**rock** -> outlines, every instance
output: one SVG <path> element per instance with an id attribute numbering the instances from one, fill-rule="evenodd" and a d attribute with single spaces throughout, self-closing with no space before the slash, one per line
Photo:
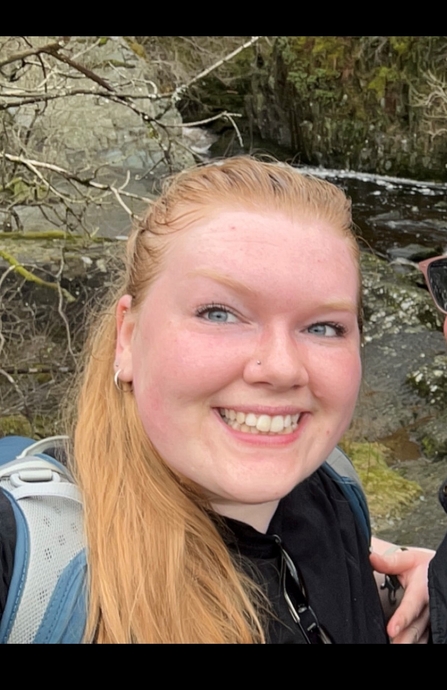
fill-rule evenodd
<path id="1" fill-rule="evenodd" d="M 439 246 L 433 247 L 429 247 L 413 243 L 399 247 L 392 247 L 387 250 L 388 255 L 393 259 L 400 258 L 406 259 L 406 260 L 417 263 L 426 259 L 442 254 L 443 249 Z"/>

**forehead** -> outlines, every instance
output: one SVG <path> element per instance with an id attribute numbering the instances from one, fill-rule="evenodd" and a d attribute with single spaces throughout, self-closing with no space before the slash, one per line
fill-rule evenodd
<path id="1" fill-rule="evenodd" d="M 299 283 L 317 281 L 320 287 L 345 292 L 345 288 L 354 286 L 356 302 L 359 283 L 357 262 L 352 245 L 340 230 L 331 226 L 327 221 L 297 214 L 293 217 L 277 212 L 256 212 L 249 210 L 223 210 L 209 217 L 198 220 L 181 230 L 175 232 L 168 242 L 164 265 L 160 277 L 179 279 L 197 272 L 210 274 L 214 271 L 250 286 L 252 280 L 257 289 L 264 288 L 263 280 L 267 289 L 287 280 L 288 289 L 300 287 Z"/>
<path id="2" fill-rule="evenodd" d="M 298 256 L 311 255 L 317 262 L 336 251 L 340 258 L 349 257 L 351 264 L 357 266 L 357 260 L 350 242 L 339 229 L 332 226 L 323 219 L 315 218 L 308 214 L 296 214 L 292 217 L 279 212 L 257 212 L 250 210 L 222 210 L 207 217 L 199 219 L 173 234 L 172 238 L 168 239 L 168 255 L 175 256 L 181 254 L 185 256 L 210 257 L 211 253 L 226 255 L 229 251 L 237 254 L 239 250 L 244 252 L 248 250 L 255 256 L 266 254 L 273 251 L 277 257 L 287 248 L 285 259 L 288 254 L 295 261 Z"/>

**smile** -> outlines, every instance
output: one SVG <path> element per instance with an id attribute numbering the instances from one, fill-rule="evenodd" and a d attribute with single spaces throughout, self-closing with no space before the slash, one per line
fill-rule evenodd
<path id="1" fill-rule="evenodd" d="M 246 414 L 246 413 L 225 408 L 219 408 L 220 417 L 225 421 L 225 423 L 237 431 L 254 434 L 291 434 L 297 429 L 300 414 L 288 415 L 276 415 L 272 416 L 265 414 L 257 415 L 251 412 Z"/>

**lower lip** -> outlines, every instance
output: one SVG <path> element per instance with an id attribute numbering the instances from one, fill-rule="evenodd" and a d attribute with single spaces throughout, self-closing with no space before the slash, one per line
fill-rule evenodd
<path id="1" fill-rule="evenodd" d="M 255 446 L 284 446 L 293 443 L 300 435 L 310 416 L 309 413 L 301 413 L 296 429 L 292 432 L 287 434 L 253 434 L 235 430 L 224 421 L 217 408 L 214 412 L 221 424 L 232 437 L 242 441 L 247 444 Z"/>

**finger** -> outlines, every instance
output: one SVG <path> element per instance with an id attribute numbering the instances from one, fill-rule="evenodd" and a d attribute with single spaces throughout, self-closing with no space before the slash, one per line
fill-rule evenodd
<path id="1" fill-rule="evenodd" d="M 385 572 L 389 574 L 399 574 L 405 571 L 423 563 L 427 564 L 435 554 L 434 550 L 411 547 L 405 550 L 398 550 L 392 553 L 386 555 L 382 555 L 374 551 L 370 555 L 370 560 L 374 569 L 378 572 Z"/>
<path id="2" fill-rule="evenodd" d="M 388 634 L 394 644 L 424 644 L 428 641 L 429 631 L 429 611 L 428 606 L 425 606 L 420 616 L 412 620 L 409 625 L 402 627 L 398 625 L 393 625 L 391 620 L 389 624 L 388 623 L 387 630 Z"/>
<path id="3" fill-rule="evenodd" d="M 424 631 L 421 634 L 417 626 L 412 626 L 401 634 L 391 640 L 391 644 L 427 644 L 429 640 L 429 630 L 428 628 Z"/>
<path id="4" fill-rule="evenodd" d="M 392 639 L 400 633 L 408 629 L 413 625 L 418 625 L 419 633 L 422 634 L 428 626 L 429 622 L 429 613 L 426 589 L 422 585 L 416 586 L 409 586 L 404 595 L 400 604 L 388 622 L 387 629 L 389 635 Z"/>
<path id="5" fill-rule="evenodd" d="M 378 572 L 398 575 L 413 568 L 418 562 L 418 555 L 414 552 L 409 550 L 407 551 L 400 551 L 384 556 L 372 551 L 370 555 L 370 561 L 374 569 Z"/>

